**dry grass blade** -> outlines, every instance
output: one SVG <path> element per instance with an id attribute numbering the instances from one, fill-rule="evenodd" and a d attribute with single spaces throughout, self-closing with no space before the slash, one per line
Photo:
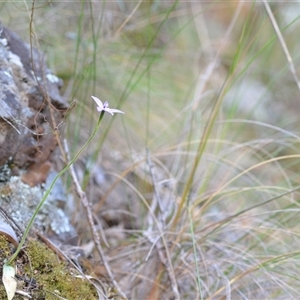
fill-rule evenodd
<path id="1" fill-rule="evenodd" d="M 268 259 L 257 265 L 253 267 L 238 275 L 230 280 L 229 285 L 231 286 L 242 278 L 249 274 L 254 272 L 262 268 L 266 268 L 268 265 L 273 264 L 277 264 L 292 257 L 297 256 L 300 254 L 299 250 L 294 252 L 285 254 L 275 257 Z M 210 297 L 206 298 L 206 300 L 210 300 L 215 299 L 215 297 L 219 295 L 220 293 L 226 289 L 226 286 L 224 286 L 219 289 L 212 295 Z M 218 299 L 224 299 L 226 298 L 222 297 Z"/>
<path id="2" fill-rule="evenodd" d="M 285 55 L 288 62 L 288 65 L 296 83 L 298 87 L 299 91 L 300 91 L 300 81 L 298 76 L 296 70 L 294 63 L 287 46 L 280 29 L 269 5 L 268 1 L 264 0 L 263 1 L 264 5 L 269 17 L 275 32 L 279 40 L 281 46 L 283 50 Z"/>

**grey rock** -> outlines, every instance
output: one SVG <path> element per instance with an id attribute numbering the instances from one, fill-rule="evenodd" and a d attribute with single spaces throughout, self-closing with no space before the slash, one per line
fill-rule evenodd
<path id="1" fill-rule="evenodd" d="M 1 209 L 24 231 L 31 217 L 57 172 L 59 167 L 57 163 L 60 159 L 56 137 L 53 133 L 54 128 L 63 121 L 64 112 L 68 107 L 67 102 L 61 97 L 60 92 L 62 81 L 52 73 L 46 64 L 44 55 L 35 49 L 31 50 L 29 45 L 21 40 L 15 33 L 0 25 L 0 201 Z M 34 222 L 33 229 L 37 230 L 58 241 L 65 241 L 76 236 L 76 232 L 63 209 L 66 195 L 62 181 L 58 180 L 50 196 L 43 205 Z"/>

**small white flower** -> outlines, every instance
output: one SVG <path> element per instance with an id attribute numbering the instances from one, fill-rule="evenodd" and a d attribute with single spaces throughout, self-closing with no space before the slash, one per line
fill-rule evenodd
<path id="1" fill-rule="evenodd" d="M 101 100 L 98 98 L 94 96 L 91 96 L 96 103 L 97 105 L 97 110 L 98 112 L 102 112 L 102 111 L 110 113 L 112 115 L 114 115 L 114 113 L 120 113 L 124 114 L 124 112 L 120 110 L 116 109 L 111 109 L 110 110 L 109 105 L 107 101 L 103 104 Z"/>

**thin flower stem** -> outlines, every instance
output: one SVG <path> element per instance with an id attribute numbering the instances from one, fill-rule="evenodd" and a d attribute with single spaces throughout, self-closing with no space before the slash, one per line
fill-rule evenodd
<path id="1" fill-rule="evenodd" d="M 28 224 L 21 240 L 17 249 L 7 262 L 6 265 L 9 265 L 14 261 L 21 250 L 32 226 L 36 217 L 46 200 L 54 186 L 58 178 L 64 174 L 71 166 L 77 159 L 85 149 L 90 143 L 99 129 L 100 124 L 105 112 L 103 110 L 100 115 L 96 126 L 93 132 L 89 138 L 79 151 L 76 153 L 72 160 L 67 164 L 65 168 L 56 175 L 52 182 L 50 186 L 45 193 L 42 199 L 38 205 L 35 211 Z"/>

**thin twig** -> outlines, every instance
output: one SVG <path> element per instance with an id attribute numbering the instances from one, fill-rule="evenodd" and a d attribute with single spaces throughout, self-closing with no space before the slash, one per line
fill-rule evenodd
<path id="1" fill-rule="evenodd" d="M 17 131 L 17 132 L 20 136 L 21 132 L 15 127 L 17 126 L 14 126 L 14 124 L 8 120 L 8 119 L 3 116 L 2 115 L 2 119 Z"/>
<path id="2" fill-rule="evenodd" d="M 91 229 L 94 242 L 95 242 L 96 248 L 108 275 L 115 288 L 116 288 L 118 292 L 124 299 L 128 299 L 127 297 L 115 279 L 107 260 L 106 259 L 105 255 L 100 242 L 100 238 L 95 226 L 91 209 L 86 194 L 82 189 L 81 187 L 77 176 L 73 165 L 71 165 L 70 170 L 73 181 L 75 185 L 76 191 L 85 210 L 88 218 L 89 225 Z M 70 157 L 68 145 L 66 139 L 64 139 L 64 145 L 65 151 L 67 158 L 68 161 L 70 161 Z"/>
<path id="3" fill-rule="evenodd" d="M 11 217 L 11 215 L 6 212 L 1 206 L 0 209 L 0 215 L 2 215 L 8 223 L 13 229 L 13 230 L 17 231 L 17 234 L 19 238 L 23 233 L 22 230 L 15 220 Z"/>

